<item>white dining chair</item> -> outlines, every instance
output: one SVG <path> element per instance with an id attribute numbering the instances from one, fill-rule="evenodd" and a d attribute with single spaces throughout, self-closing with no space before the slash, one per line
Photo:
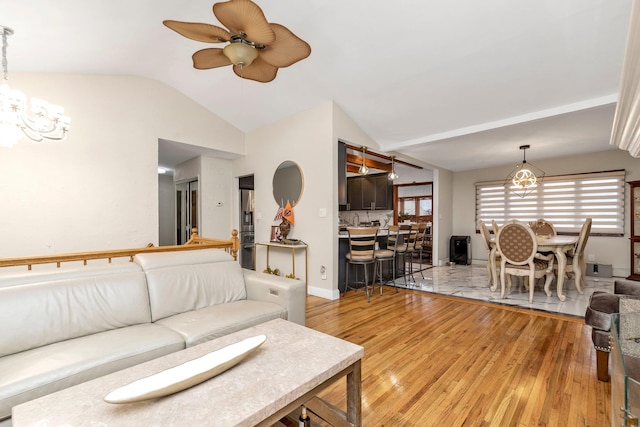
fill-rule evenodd
<path id="1" fill-rule="evenodd" d="M 541 218 L 537 220 L 530 223 L 530 226 L 536 235 L 543 236 L 556 236 L 557 234 L 556 230 L 552 223 L 549 222 Z"/>
<path id="2" fill-rule="evenodd" d="M 529 302 L 533 303 L 535 284 L 535 279 L 546 276 L 545 285 L 545 291 L 549 297 L 548 288 L 554 277 L 553 262 L 555 258 L 553 254 L 545 255 L 537 253 L 537 242 L 536 237 L 531 227 L 516 220 L 511 220 L 500 228 L 496 241 L 498 251 L 501 257 L 500 268 L 501 298 L 505 298 L 507 275 L 523 276 L 528 281 L 529 289 Z"/>
<path id="3" fill-rule="evenodd" d="M 572 254 L 567 254 L 567 263 L 565 269 L 566 276 L 574 279 L 576 288 L 581 295 L 583 292 L 583 286 L 586 284 L 584 279 L 586 267 L 586 263 L 584 255 L 584 251 L 589 237 L 592 223 L 592 218 L 586 218 L 586 219 L 581 228 L 578 240 Z M 557 276 L 557 264 L 555 267 Z"/>
<path id="4" fill-rule="evenodd" d="M 486 225 L 483 221 L 480 221 L 480 229 L 484 244 L 488 254 L 487 270 L 488 274 L 489 282 L 491 291 L 495 291 L 497 289 L 498 279 L 498 263 L 500 257 L 495 247 L 496 243 L 492 243 L 490 233 Z"/>

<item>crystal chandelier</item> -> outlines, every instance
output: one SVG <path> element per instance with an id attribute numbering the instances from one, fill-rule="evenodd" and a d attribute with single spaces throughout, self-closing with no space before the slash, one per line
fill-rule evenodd
<path id="1" fill-rule="evenodd" d="M 8 83 L 7 58 L 6 54 L 7 42 L 7 36 L 13 34 L 13 29 L 0 25 L 0 30 L 2 34 L 2 56 L 3 80 L 0 89 L 0 146 L 10 147 L 16 144 L 23 135 L 36 142 L 61 140 L 65 139 L 69 129 L 70 118 L 63 115 L 64 111 L 62 107 L 49 104 L 42 100 L 33 98 L 28 103 L 25 95 L 18 91 L 10 89 Z"/>
<path id="2" fill-rule="evenodd" d="M 531 193 L 539 183 L 540 185 L 545 175 L 545 172 L 534 165 L 526 162 L 526 149 L 530 149 L 530 145 L 523 145 L 518 148 L 524 151 L 523 156 L 523 161 L 514 168 L 507 177 L 504 182 L 504 186 L 512 192 L 522 198 Z"/>

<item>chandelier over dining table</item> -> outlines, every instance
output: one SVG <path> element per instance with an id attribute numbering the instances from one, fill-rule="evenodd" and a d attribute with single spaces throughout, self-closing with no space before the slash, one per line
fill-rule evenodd
<path id="1" fill-rule="evenodd" d="M 2 57 L 3 79 L 0 89 L 0 146 L 12 147 L 24 136 L 35 142 L 50 141 L 57 141 L 65 139 L 69 130 L 70 118 L 64 115 L 64 109 L 59 106 L 50 104 L 43 100 L 34 98 L 28 101 L 26 96 L 21 92 L 10 88 L 8 84 L 7 41 L 7 37 L 15 32 L 10 27 L 0 26 L 0 30 L 2 37 Z"/>
<path id="2" fill-rule="evenodd" d="M 527 162 L 526 157 L 526 150 L 530 148 L 530 145 L 523 145 L 519 147 L 523 152 L 523 161 L 515 166 L 504 181 L 504 186 L 513 193 L 523 198 L 535 190 L 536 187 L 541 184 L 545 175 L 544 171 L 532 164 Z"/>

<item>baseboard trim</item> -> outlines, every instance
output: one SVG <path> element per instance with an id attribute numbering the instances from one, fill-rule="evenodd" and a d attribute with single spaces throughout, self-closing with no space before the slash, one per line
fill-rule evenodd
<path id="1" fill-rule="evenodd" d="M 324 288 L 312 287 L 308 287 L 308 294 L 320 297 L 325 299 L 332 300 L 336 300 L 340 298 L 340 293 L 338 289 L 331 290 Z"/>

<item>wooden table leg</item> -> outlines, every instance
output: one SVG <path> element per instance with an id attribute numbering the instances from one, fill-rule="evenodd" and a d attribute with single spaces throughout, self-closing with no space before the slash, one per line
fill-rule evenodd
<path id="1" fill-rule="evenodd" d="M 498 284 L 498 277 L 496 273 L 496 257 L 497 249 L 495 246 L 491 248 L 489 256 L 489 260 L 491 271 L 491 276 L 492 284 L 490 290 L 492 291 L 496 291 Z"/>
<path id="2" fill-rule="evenodd" d="M 359 360 L 353 364 L 353 371 L 347 374 L 347 420 L 352 423 L 356 427 L 362 427 L 362 409 L 361 405 L 362 397 L 361 370 L 361 360 Z"/>
<path id="3" fill-rule="evenodd" d="M 558 263 L 557 288 L 557 292 L 559 300 L 564 302 L 566 300 L 566 296 L 563 293 L 563 283 L 564 279 L 567 260 L 566 255 L 564 251 L 565 247 L 557 247 L 555 251 L 556 259 Z"/>

